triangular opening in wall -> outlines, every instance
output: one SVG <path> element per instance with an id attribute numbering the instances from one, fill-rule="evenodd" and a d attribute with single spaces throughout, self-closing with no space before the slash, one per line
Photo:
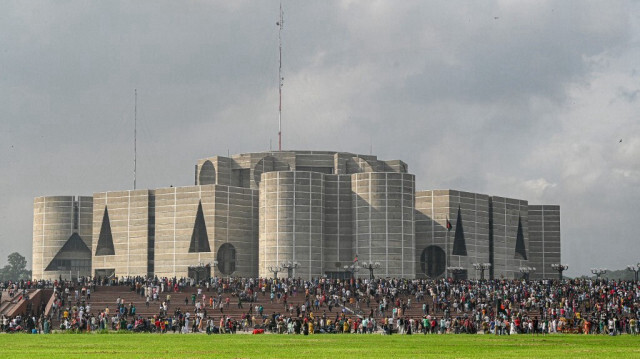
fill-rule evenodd
<path id="1" fill-rule="evenodd" d="M 91 251 L 81 238 L 77 233 L 73 233 L 58 252 L 46 268 L 45 271 L 68 270 L 71 268 L 71 260 L 91 260 Z"/>
<path id="2" fill-rule="evenodd" d="M 198 207 L 189 249 L 189 253 L 206 252 L 211 252 L 206 227 L 201 201 L 200 200 Z"/>
<path id="3" fill-rule="evenodd" d="M 105 207 L 103 218 L 98 241 L 95 255 L 98 256 L 111 255 L 115 254 L 111 229 L 108 211 L 106 205 Z"/>
<path id="4" fill-rule="evenodd" d="M 519 259 L 527 260 L 527 256 L 524 237 L 523 232 L 521 220 L 521 217 L 519 217 L 517 233 L 515 250 L 515 254 L 514 258 Z"/>
<path id="5" fill-rule="evenodd" d="M 457 255 L 466 256 L 467 254 L 466 246 L 463 227 L 460 208 L 459 206 L 456 223 L 456 228 L 454 237 L 453 250 L 452 254 Z"/>

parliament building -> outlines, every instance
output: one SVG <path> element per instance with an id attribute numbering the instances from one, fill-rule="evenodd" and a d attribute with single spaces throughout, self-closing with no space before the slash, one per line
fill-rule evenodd
<path id="1" fill-rule="evenodd" d="M 213 276 L 262 277 L 286 277 L 290 275 L 306 279 L 322 277 L 341 278 L 355 277 L 368 278 L 371 272 L 377 277 L 400 278 L 520 278 L 527 270 L 531 279 L 551 277 L 555 273 L 550 264 L 560 263 L 560 208 L 556 205 L 533 205 L 524 200 L 453 190 L 415 190 L 415 177 L 402 160 L 379 160 L 377 156 L 325 151 L 273 151 L 206 158 L 197 162 L 193 186 L 95 193 L 91 196 L 48 196 L 34 198 L 32 275 L 34 279 L 122 276 L 189 277 L 201 279 Z"/>

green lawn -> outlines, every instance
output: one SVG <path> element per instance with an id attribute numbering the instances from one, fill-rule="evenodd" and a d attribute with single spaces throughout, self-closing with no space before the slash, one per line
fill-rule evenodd
<path id="1" fill-rule="evenodd" d="M 0 334 L 0 358 L 7 358 L 155 358 L 302 358 L 409 358 L 422 358 L 426 357 L 443 358 L 579 358 L 590 357 L 640 358 L 640 337 L 624 336 L 611 337 L 603 336 L 559 335 L 533 337 L 524 335 L 499 337 L 487 335 L 430 335 L 394 336 L 348 334 L 299 336 L 275 335 L 233 335 L 123 334 L 56 334 L 48 335 Z"/>

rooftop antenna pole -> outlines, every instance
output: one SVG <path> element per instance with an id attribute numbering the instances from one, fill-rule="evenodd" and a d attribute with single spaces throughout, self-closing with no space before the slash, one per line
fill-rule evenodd
<path id="1" fill-rule="evenodd" d="M 136 183 L 137 161 L 137 89 L 134 89 L 134 186 L 133 186 L 135 191 L 136 189 Z"/>
<path id="2" fill-rule="evenodd" d="M 282 42 L 281 35 L 283 27 L 283 15 L 282 4 L 280 3 L 279 21 L 276 23 L 279 29 L 279 68 L 278 72 L 279 80 L 279 110 L 278 123 L 279 127 L 278 136 L 279 145 L 278 150 L 282 152 L 282 137 L 281 126 L 282 104 L 282 89 L 283 85 L 282 68 Z"/>

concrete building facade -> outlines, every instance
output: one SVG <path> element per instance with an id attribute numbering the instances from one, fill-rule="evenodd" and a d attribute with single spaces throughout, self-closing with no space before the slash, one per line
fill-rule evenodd
<path id="1" fill-rule="evenodd" d="M 560 244 L 561 240 L 560 227 L 560 207 L 556 205 L 529 205 L 529 228 L 530 238 L 529 238 L 531 258 L 530 262 L 533 267 L 539 269 L 532 273 L 531 279 L 552 278 L 558 273 L 551 268 L 551 264 L 557 263 L 561 263 L 561 253 Z"/>
<path id="2" fill-rule="evenodd" d="M 416 191 L 415 177 L 402 160 L 379 160 L 376 156 L 327 151 L 270 151 L 200 159 L 195 166 L 193 186 L 128 191 L 98 192 L 91 197 L 39 197 L 34 200 L 33 278 L 51 278 L 62 275 L 69 263 L 58 260 L 56 270 L 47 267 L 75 232 L 89 250 L 72 252 L 65 250 L 66 256 L 88 257 L 90 268 L 77 271 L 76 275 L 186 277 L 199 279 L 215 276 L 267 277 L 292 275 L 307 279 L 322 277 L 369 277 L 368 269 L 354 270 L 364 261 L 378 263 L 374 275 L 392 278 L 440 277 L 479 278 L 473 264 L 492 263 L 484 277 L 517 278 L 521 266 L 541 266 L 540 277 L 550 276 L 547 266 L 560 260 L 559 206 L 530 206 L 527 201 L 453 190 Z M 282 264 L 296 264 L 290 274 Z M 74 219 L 79 213 L 78 228 L 74 229 Z"/>
<path id="3" fill-rule="evenodd" d="M 258 196 L 255 190 L 223 185 L 204 185 L 198 186 L 164 188 L 155 190 L 156 203 L 155 218 L 155 248 L 154 275 L 161 277 L 174 277 L 241 276 L 255 276 L 257 272 L 257 206 Z"/>
<path id="4" fill-rule="evenodd" d="M 491 215 L 490 230 L 490 239 L 493 249 L 493 257 L 492 261 L 493 265 L 490 271 L 492 278 L 516 278 L 521 276 L 519 268 L 530 266 L 528 260 L 529 256 L 528 205 L 527 201 L 501 197 L 490 197 L 490 211 Z"/>
<path id="5" fill-rule="evenodd" d="M 352 175 L 353 211 L 353 248 L 359 259 L 370 262 L 380 263 L 381 267 L 378 271 L 380 276 L 399 278 L 412 278 L 416 275 L 414 256 L 415 250 L 414 215 L 415 180 L 413 175 L 404 173 L 382 172 L 366 172 Z M 360 273 L 360 276 L 368 276 L 368 273 Z"/>
<path id="6" fill-rule="evenodd" d="M 32 278 L 54 280 L 61 278 L 68 279 L 91 275 L 92 218 L 93 214 L 92 197 L 75 196 L 49 196 L 34 198 L 33 240 L 32 255 Z"/>
<path id="7" fill-rule="evenodd" d="M 490 216 L 489 207 L 490 197 L 486 195 L 452 190 L 434 190 L 432 191 L 419 191 L 416 195 L 416 262 L 419 263 L 418 277 L 427 277 L 454 276 L 446 267 L 461 267 L 465 270 L 457 275 L 464 278 L 476 278 L 473 263 L 491 263 L 489 220 Z"/>
<path id="8" fill-rule="evenodd" d="M 93 197 L 94 208 L 93 219 L 93 238 L 97 238 L 92 244 L 92 266 L 94 275 L 103 277 L 113 275 L 122 276 L 146 276 L 152 272 L 154 246 L 153 240 L 154 196 L 153 190 L 136 190 L 134 191 L 124 191 L 95 193 Z"/>
<path id="9" fill-rule="evenodd" d="M 333 277 L 340 277 L 341 273 L 344 273 L 343 266 L 352 263 L 355 257 L 355 249 L 353 245 L 353 198 L 351 180 L 351 175 L 344 174 L 338 175 L 330 175 L 326 174 L 324 177 L 324 225 L 323 252 L 324 274 Z"/>
<path id="10" fill-rule="evenodd" d="M 270 270 L 285 262 L 299 263 L 294 275 L 306 278 L 317 278 L 323 275 L 323 264 L 324 177 L 321 173 L 302 171 L 278 171 L 261 174 L 260 191 L 260 215 L 259 246 L 260 250 L 259 261 L 259 276 L 266 277 L 272 275 Z M 288 274 L 280 271 L 284 277 Z"/>

